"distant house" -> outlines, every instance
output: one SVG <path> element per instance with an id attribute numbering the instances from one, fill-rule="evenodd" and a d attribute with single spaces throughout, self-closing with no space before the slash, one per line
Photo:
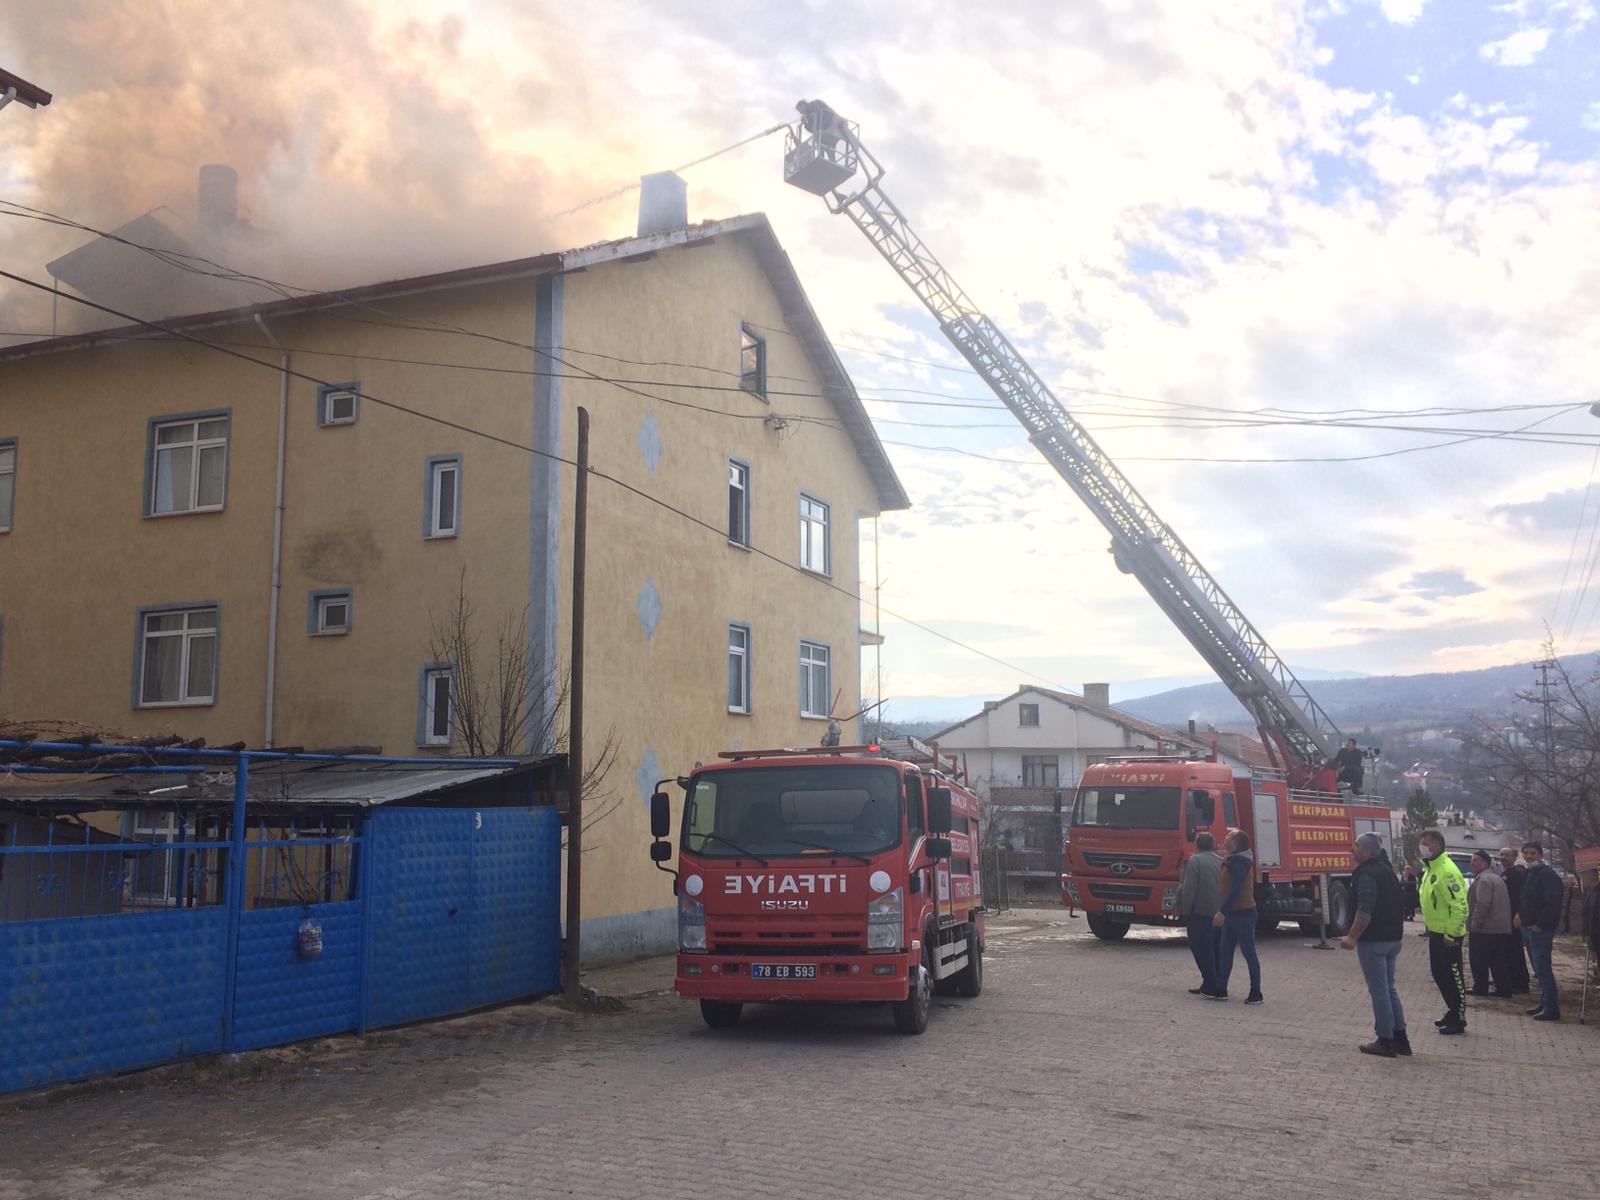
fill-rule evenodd
<path id="1" fill-rule="evenodd" d="M 1010 696 L 985 704 L 981 711 L 930 738 L 942 751 L 963 756 L 974 788 L 989 808 L 986 842 L 1009 850 L 1011 873 L 1038 880 L 1053 879 L 1059 871 L 1060 812 L 1071 808 L 1071 793 L 1086 766 L 1120 755 L 1211 754 L 1213 736 L 1169 731 L 1116 709 L 1109 702 L 1109 685 L 1090 683 L 1082 696 L 1033 685 L 1022 685 Z M 1261 744 L 1241 735 L 1216 735 L 1219 757 L 1241 773 L 1249 773 L 1250 759 Z"/>

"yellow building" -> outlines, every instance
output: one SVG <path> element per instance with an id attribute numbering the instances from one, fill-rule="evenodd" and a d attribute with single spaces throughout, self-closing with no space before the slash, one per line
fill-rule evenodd
<path id="1" fill-rule="evenodd" d="M 135 325 L 0 349 L 0 720 L 77 722 L 130 737 L 166 732 L 255 746 L 381 746 L 386 753 L 467 753 L 463 722 L 512 714 L 518 752 L 540 753 L 560 731 L 569 642 L 576 407 L 591 413 L 585 716 L 591 757 L 610 741 L 616 758 L 595 796 L 585 844 L 585 953 L 592 960 L 667 947 L 675 935 L 670 880 L 647 862 L 647 800 L 656 783 L 728 748 L 819 743 L 829 716 L 852 718 L 859 703 L 859 522 L 909 502 L 769 223 L 759 214 L 693 226 L 645 214 L 640 236 L 549 255 L 172 320 L 166 335 Z M 525 651 L 528 665 L 503 702 L 492 685 L 497 667 Z M 470 679 L 451 631 L 461 595 L 469 603 Z"/>

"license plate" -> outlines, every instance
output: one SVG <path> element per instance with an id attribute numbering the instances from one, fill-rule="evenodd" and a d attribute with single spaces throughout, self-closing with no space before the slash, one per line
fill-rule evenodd
<path id="1" fill-rule="evenodd" d="M 817 967 L 813 964 L 774 964 L 752 963 L 750 976 L 754 979 L 816 979 Z"/>
<path id="2" fill-rule="evenodd" d="M 1135 910 L 1133 905 L 1129 904 L 1117 904 L 1109 903 L 1104 905 L 1104 911 L 1108 913 L 1129 914 L 1133 914 Z"/>

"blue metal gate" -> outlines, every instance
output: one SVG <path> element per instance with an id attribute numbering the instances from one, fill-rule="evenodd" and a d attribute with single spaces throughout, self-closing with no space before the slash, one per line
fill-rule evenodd
<path id="1" fill-rule="evenodd" d="M 359 822 L 318 819 L 308 827 L 287 816 L 246 826 L 249 760 L 295 756 L 198 751 L 233 766 L 234 819 L 191 830 L 181 815 L 159 830 L 126 825 L 120 835 L 48 817 L 0 817 L 0 1093 L 227 1050 L 252 1049 L 311 1037 L 429 1018 L 559 988 L 560 817 L 552 806 L 486 809 L 374 807 Z M 95 751 L 162 753 L 92 746 Z"/>

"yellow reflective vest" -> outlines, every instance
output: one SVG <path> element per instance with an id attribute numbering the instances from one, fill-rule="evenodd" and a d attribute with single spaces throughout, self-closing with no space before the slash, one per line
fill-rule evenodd
<path id="1" fill-rule="evenodd" d="M 1460 870 L 1447 854 L 1441 852 L 1437 857 L 1429 861 L 1419 885 L 1420 904 L 1426 927 L 1430 931 L 1458 938 L 1467 935 L 1468 891 Z"/>

